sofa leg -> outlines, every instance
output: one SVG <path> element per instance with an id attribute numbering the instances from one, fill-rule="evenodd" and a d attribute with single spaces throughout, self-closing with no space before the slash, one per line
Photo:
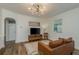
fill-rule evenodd
<path id="1" fill-rule="evenodd" d="M 72 55 L 73 55 L 73 52 L 69 53 Z"/>

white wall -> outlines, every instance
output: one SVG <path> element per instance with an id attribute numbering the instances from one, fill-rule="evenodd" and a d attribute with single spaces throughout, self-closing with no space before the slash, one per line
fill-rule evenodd
<path id="1" fill-rule="evenodd" d="M 2 46 L 0 47 L 4 47 L 4 20 L 6 17 L 14 18 L 16 21 L 16 42 L 21 42 L 28 41 L 29 29 L 29 21 L 33 21 L 37 22 L 35 21 L 40 22 L 41 27 L 40 25 L 41 31 L 42 34 L 43 32 L 42 25 L 46 25 L 48 23 L 48 19 L 40 18 L 31 17 L 26 15 L 19 14 L 11 11 L 3 8 L 2 10 L 1 8 L 1 14 L 2 12 L 1 16 L 2 20 L 1 18 L 1 25 L 0 26 L 1 30 L 0 28 L 1 35 L 1 39 L 0 40 L 1 40 L 0 43 L 0 46 L 2 44 Z M 44 22 L 44 20 L 45 20 L 45 21 Z M 2 42 L 3 41 L 3 42 L 3 44 Z"/>
<path id="2" fill-rule="evenodd" d="M 75 41 L 75 45 L 76 49 L 79 49 L 79 8 L 78 8 L 71 10 L 58 15 L 52 18 L 50 22 L 51 23 L 49 27 L 50 32 L 49 30 L 50 34 L 50 38 L 52 39 L 55 39 L 59 37 L 67 37 L 72 36 Z M 54 33 L 53 30 L 54 32 L 53 28 L 53 24 L 54 20 L 58 20 L 56 19 L 62 19 L 63 21 L 62 20 L 63 24 L 62 29 L 62 33 Z"/>
<path id="3" fill-rule="evenodd" d="M 0 50 L 3 46 L 4 48 L 4 39 L 3 41 L 4 36 L 2 32 L 2 12 L 0 7 Z"/>

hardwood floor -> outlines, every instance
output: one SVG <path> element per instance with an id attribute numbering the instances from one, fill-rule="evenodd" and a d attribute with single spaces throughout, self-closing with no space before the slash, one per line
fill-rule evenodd
<path id="1" fill-rule="evenodd" d="M 4 55 L 27 55 L 27 53 L 26 48 L 22 45 L 24 44 L 16 44 L 12 45 L 8 45 L 8 46 L 4 48 L 4 52 L 1 53 Z"/>

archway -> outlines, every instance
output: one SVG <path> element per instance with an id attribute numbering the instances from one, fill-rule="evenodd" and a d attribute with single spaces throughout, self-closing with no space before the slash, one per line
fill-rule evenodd
<path id="1" fill-rule="evenodd" d="M 4 29 L 5 39 L 4 37 L 5 46 L 8 46 L 14 44 L 16 39 L 16 23 L 15 19 L 7 17 L 6 16 L 4 23 L 5 21 Z"/>

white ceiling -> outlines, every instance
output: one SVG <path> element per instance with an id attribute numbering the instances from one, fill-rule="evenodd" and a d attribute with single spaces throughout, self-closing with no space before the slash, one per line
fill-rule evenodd
<path id="1" fill-rule="evenodd" d="M 79 7 L 79 3 L 50 3 L 46 5 L 44 2 L 44 4 L 42 4 L 47 6 L 47 10 L 49 11 L 45 12 L 46 13 L 40 16 L 34 15 L 36 17 L 49 17 L 54 16 L 69 10 Z M 27 8 L 29 5 L 29 3 L 23 3 L 25 4 L 21 3 L 0 3 L 0 8 L 5 8 L 15 12 L 20 13 L 26 15 L 33 16 L 27 9 Z"/>

